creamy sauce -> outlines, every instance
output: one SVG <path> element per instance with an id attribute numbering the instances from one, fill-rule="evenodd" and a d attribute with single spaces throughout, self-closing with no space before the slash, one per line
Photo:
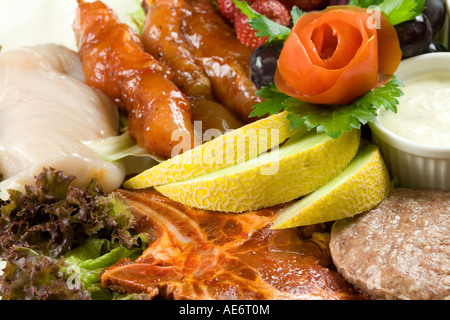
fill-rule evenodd
<path id="1" fill-rule="evenodd" d="M 399 100 L 399 104 L 397 113 L 383 110 L 380 114 L 379 121 L 386 128 L 400 136 L 412 141 L 418 142 L 423 144 L 437 146 L 450 146 L 450 73 L 443 71 L 435 71 L 428 73 L 422 74 L 404 82 L 405 87 L 403 89 L 404 94 Z"/>

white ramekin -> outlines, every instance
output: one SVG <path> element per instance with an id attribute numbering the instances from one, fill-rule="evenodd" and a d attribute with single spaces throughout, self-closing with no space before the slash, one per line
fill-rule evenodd
<path id="1" fill-rule="evenodd" d="M 450 147 L 442 147 L 423 144 L 406 139 L 388 130 L 377 121 L 369 124 L 374 142 L 378 145 L 388 168 L 392 179 L 398 178 L 400 187 L 419 189 L 437 189 L 450 191 Z M 419 74 L 433 70 L 446 71 L 450 72 L 450 52 L 443 53 L 434 53 L 426 54 L 406 59 L 401 62 L 396 74 L 400 80 L 404 81 Z"/>

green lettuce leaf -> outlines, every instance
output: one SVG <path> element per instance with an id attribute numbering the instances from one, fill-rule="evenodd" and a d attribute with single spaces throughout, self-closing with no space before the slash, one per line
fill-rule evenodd
<path id="1" fill-rule="evenodd" d="M 424 10 L 425 6 L 425 0 L 351 0 L 349 4 L 355 6 L 364 8 L 368 8 L 373 6 L 378 8 L 382 12 L 386 15 L 391 24 L 394 25 L 407 21 L 411 20 L 418 15 Z"/>
<path id="2" fill-rule="evenodd" d="M 141 6 L 141 2 L 140 0 L 136 0 L 136 4 L 139 8 L 135 11 L 131 13 L 128 14 L 136 30 L 139 35 L 142 35 L 144 28 L 145 24 L 146 14 L 143 7 Z"/>
<path id="3" fill-rule="evenodd" d="M 110 162 L 120 162 L 124 167 L 127 174 L 134 174 L 139 173 L 165 160 L 163 158 L 149 154 L 146 150 L 138 145 L 135 140 L 131 138 L 131 137 L 125 128 L 123 133 L 116 136 L 113 136 L 102 139 L 90 141 L 83 141 L 83 143 L 94 151 L 104 160 Z"/>
<path id="4" fill-rule="evenodd" d="M 23 247 L 12 247 L 7 258 L 7 262 L 0 279 L 0 294 L 3 300 L 92 300 L 88 291 L 78 288 L 72 288 L 68 286 L 66 280 L 60 270 L 64 267 L 64 263 L 63 259 L 56 259 L 39 253 L 29 248 Z"/>
<path id="5" fill-rule="evenodd" d="M 110 240 L 94 238 L 90 238 L 80 246 L 68 252 L 64 256 L 64 266 L 59 271 L 65 273 L 68 284 L 73 288 L 82 289 L 88 291 L 92 299 L 96 300 L 100 299 L 103 300 L 113 298 L 114 294 L 110 291 L 102 287 L 100 280 L 100 275 L 104 268 L 111 266 L 120 260 L 126 258 L 133 260 L 141 255 L 148 241 L 143 241 L 141 247 L 127 248 L 123 246 L 114 246 Z"/>
<path id="6" fill-rule="evenodd" d="M 118 161 L 130 156 L 139 157 L 147 157 L 154 160 L 158 162 L 164 161 L 164 159 L 154 156 L 150 154 L 143 148 L 138 145 L 135 140 L 131 137 L 127 131 L 119 135 L 108 137 L 103 139 L 87 141 L 83 141 L 83 143 L 92 149 L 101 156 L 103 160 L 111 162 Z"/>
<path id="7" fill-rule="evenodd" d="M 11 190 L 9 200 L 0 202 L 0 259 L 6 261 L 4 272 L 0 277 L 0 294 L 3 299 L 17 300 L 72 299 L 112 299 L 115 294 L 101 287 L 99 276 L 103 268 L 107 267 L 124 258 L 134 259 L 142 253 L 148 243 L 149 235 L 136 233 L 133 229 L 136 223 L 126 199 L 119 193 L 104 194 L 102 190 L 98 188 L 94 179 L 87 187 L 82 188 L 71 186 L 76 177 L 63 175 L 61 171 L 46 169 L 36 177 L 35 186 L 26 186 L 24 193 Z"/>

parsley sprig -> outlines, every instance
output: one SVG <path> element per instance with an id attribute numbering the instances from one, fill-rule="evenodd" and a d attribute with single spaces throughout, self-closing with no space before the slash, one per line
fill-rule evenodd
<path id="1" fill-rule="evenodd" d="M 351 103 L 346 105 L 316 105 L 300 101 L 285 94 L 279 91 L 273 84 L 268 87 L 262 87 L 257 94 L 266 100 L 255 105 L 250 117 L 256 116 L 260 117 L 275 114 L 283 110 L 289 111 L 287 118 L 290 122 L 290 126 L 292 130 L 305 125 L 308 130 L 314 129 L 318 132 L 325 132 L 329 137 L 337 138 L 345 131 L 349 131 L 355 128 L 358 129 L 363 125 L 375 121 L 378 115 L 379 109 L 384 108 L 393 112 L 397 112 L 398 98 L 403 95 L 401 82 L 397 77 L 393 77 L 390 81 L 383 86 L 377 88 L 358 98 Z"/>
<path id="2" fill-rule="evenodd" d="M 425 0 L 350 0 L 349 5 L 365 8 L 373 7 L 377 7 L 380 11 L 384 13 L 392 25 L 395 25 L 412 19 L 423 11 L 425 7 Z"/>

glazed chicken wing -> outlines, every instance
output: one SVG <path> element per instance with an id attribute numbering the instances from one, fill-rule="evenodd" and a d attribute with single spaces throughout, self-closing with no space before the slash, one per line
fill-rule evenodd
<path id="1" fill-rule="evenodd" d="M 159 0 L 154 2 L 148 12 L 145 26 L 142 38 L 145 50 L 157 59 L 170 67 L 172 74 L 171 79 L 186 96 L 191 104 L 192 121 L 201 121 L 203 134 L 207 129 L 218 129 L 222 134 L 228 130 L 237 128 L 244 125 L 233 112 L 215 100 L 212 93 L 210 80 L 204 73 L 200 65 L 198 65 L 190 50 L 189 43 L 185 40 L 182 29 L 184 14 L 184 0 L 179 0 L 175 1 L 171 0 Z"/>
<path id="2" fill-rule="evenodd" d="M 87 83 L 103 92 L 113 99 L 119 107 L 128 114 L 130 135 L 135 139 L 139 145 L 154 155 L 166 158 L 172 157 L 173 147 L 183 142 L 183 148 L 177 148 L 185 151 L 193 147 L 196 143 L 191 120 L 190 105 L 185 96 L 170 79 L 170 71 L 163 65 L 143 50 L 143 46 L 140 39 L 132 29 L 118 21 L 111 9 L 101 2 L 85 3 L 80 0 L 74 28 L 79 48 L 79 54 L 82 61 Z"/>
<path id="3" fill-rule="evenodd" d="M 210 104 L 209 108 L 216 110 L 225 116 L 225 112 L 220 110 L 222 105 L 238 117 L 242 122 L 247 123 L 253 121 L 248 118 L 254 104 L 262 101 L 256 94 L 257 90 L 249 76 L 248 66 L 252 51 L 239 42 L 232 28 L 226 24 L 210 1 L 202 0 L 154 0 L 149 7 L 144 31 L 142 36 L 144 44 L 146 50 L 169 66 L 174 72 L 174 81 L 188 96 L 195 97 L 194 102 L 195 104 L 201 96 L 200 106 L 205 106 L 205 100 L 211 101 L 216 100 L 216 105 Z"/>
<path id="4" fill-rule="evenodd" d="M 77 53 L 62 46 L 47 44 L 25 47 L 0 53 L 0 198 L 4 200 L 9 199 L 9 188 L 24 192 L 27 185 L 33 185 L 36 177 L 45 167 L 63 171 L 67 175 L 74 174 L 77 178 L 74 182 L 75 186 L 83 187 L 88 185 L 94 176 L 99 186 L 108 193 L 121 185 L 125 176 L 125 169 L 121 164 L 105 161 L 83 142 L 107 138 L 116 135 L 119 118 L 117 107 L 105 95 L 85 84 L 81 65 Z"/>

